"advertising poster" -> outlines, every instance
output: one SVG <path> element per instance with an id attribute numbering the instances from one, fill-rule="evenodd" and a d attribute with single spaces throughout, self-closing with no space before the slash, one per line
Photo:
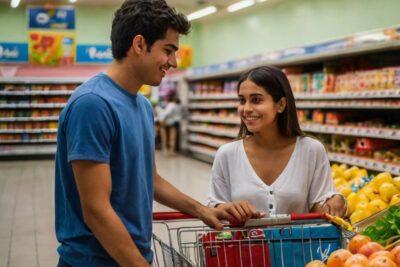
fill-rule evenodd
<path id="1" fill-rule="evenodd" d="M 192 60 L 193 56 L 192 47 L 188 45 L 182 45 L 177 52 L 177 60 L 178 68 L 180 69 L 184 69 L 188 68 L 192 66 Z"/>
<path id="2" fill-rule="evenodd" d="M 75 32 L 53 32 L 33 31 L 29 31 L 29 63 L 34 64 L 38 64 L 52 66 L 65 65 L 74 64 L 76 56 L 76 43 Z"/>
<path id="3" fill-rule="evenodd" d="M 61 30 L 75 30 L 75 10 L 73 6 L 56 6 L 52 7 L 38 6 L 30 6 L 27 8 L 28 22 L 28 28 L 33 29 Z"/>

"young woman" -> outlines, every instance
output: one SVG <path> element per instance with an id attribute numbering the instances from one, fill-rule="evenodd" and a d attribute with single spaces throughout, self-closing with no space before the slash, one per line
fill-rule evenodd
<path id="1" fill-rule="evenodd" d="M 324 146 L 315 139 L 304 135 L 300 128 L 297 117 L 294 98 L 287 77 L 280 69 L 269 66 L 264 66 L 252 69 L 242 74 L 238 83 L 238 93 L 239 103 L 238 110 L 241 120 L 241 126 L 239 134 L 239 140 L 221 146 L 217 152 L 212 169 L 212 173 L 208 197 L 208 205 L 227 211 L 239 221 L 252 217 L 259 217 L 265 215 L 317 212 L 327 212 L 333 215 L 343 216 L 345 212 L 345 200 L 335 189 L 331 175 L 330 164 Z"/>

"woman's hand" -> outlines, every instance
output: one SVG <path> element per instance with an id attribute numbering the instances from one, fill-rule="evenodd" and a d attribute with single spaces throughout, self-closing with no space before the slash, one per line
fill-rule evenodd
<path id="1" fill-rule="evenodd" d="M 266 215 L 265 214 L 264 212 L 257 211 L 253 205 L 248 201 L 246 200 L 241 200 L 243 201 L 232 202 L 222 203 L 216 206 L 216 208 L 224 211 L 230 214 L 236 221 L 231 221 L 231 223 L 239 223 L 244 222 L 248 219 L 253 218 L 260 218 Z"/>
<path id="2" fill-rule="evenodd" d="M 346 202 L 344 198 L 340 195 L 335 195 L 329 199 L 323 204 L 322 208 L 323 212 L 328 213 L 332 215 L 342 217 L 345 215 L 346 211 Z"/>

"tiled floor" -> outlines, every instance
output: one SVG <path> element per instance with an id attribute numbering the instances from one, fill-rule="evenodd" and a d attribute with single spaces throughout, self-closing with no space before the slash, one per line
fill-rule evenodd
<path id="1" fill-rule="evenodd" d="M 54 205 L 53 200 L 54 188 L 54 162 L 50 160 L 40 160 L 36 161 L 0 161 L 0 267 L 55 267 L 58 257 L 56 250 L 57 244 L 54 232 Z M 211 165 L 180 156 L 172 157 L 166 157 L 157 152 L 156 156 L 157 168 L 160 174 L 185 193 L 204 203 L 206 195 Z M 170 209 L 154 203 L 154 211 L 165 211 Z"/>

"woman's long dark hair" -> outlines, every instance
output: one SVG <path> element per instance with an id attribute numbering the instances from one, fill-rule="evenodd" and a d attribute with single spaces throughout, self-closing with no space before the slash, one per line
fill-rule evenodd
<path id="1" fill-rule="evenodd" d="M 283 112 L 278 114 L 278 129 L 281 134 L 287 137 L 304 136 L 304 134 L 300 128 L 296 111 L 295 100 L 288 80 L 285 74 L 278 68 L 271 66 L 261 66 L 249 70 L 241 75 L 237 87 L 238 94 L 240 86 L 244 81 L 249 80 L 266 90 L 266 92 L 272 96 L 274 102 L 277 103 L 282 97 L 286 97 L 286 106 Z M 238 138 L 243 138 L 252 134 L 247 128 L 245 124 L 241 121 L 240 129 Z"/>

